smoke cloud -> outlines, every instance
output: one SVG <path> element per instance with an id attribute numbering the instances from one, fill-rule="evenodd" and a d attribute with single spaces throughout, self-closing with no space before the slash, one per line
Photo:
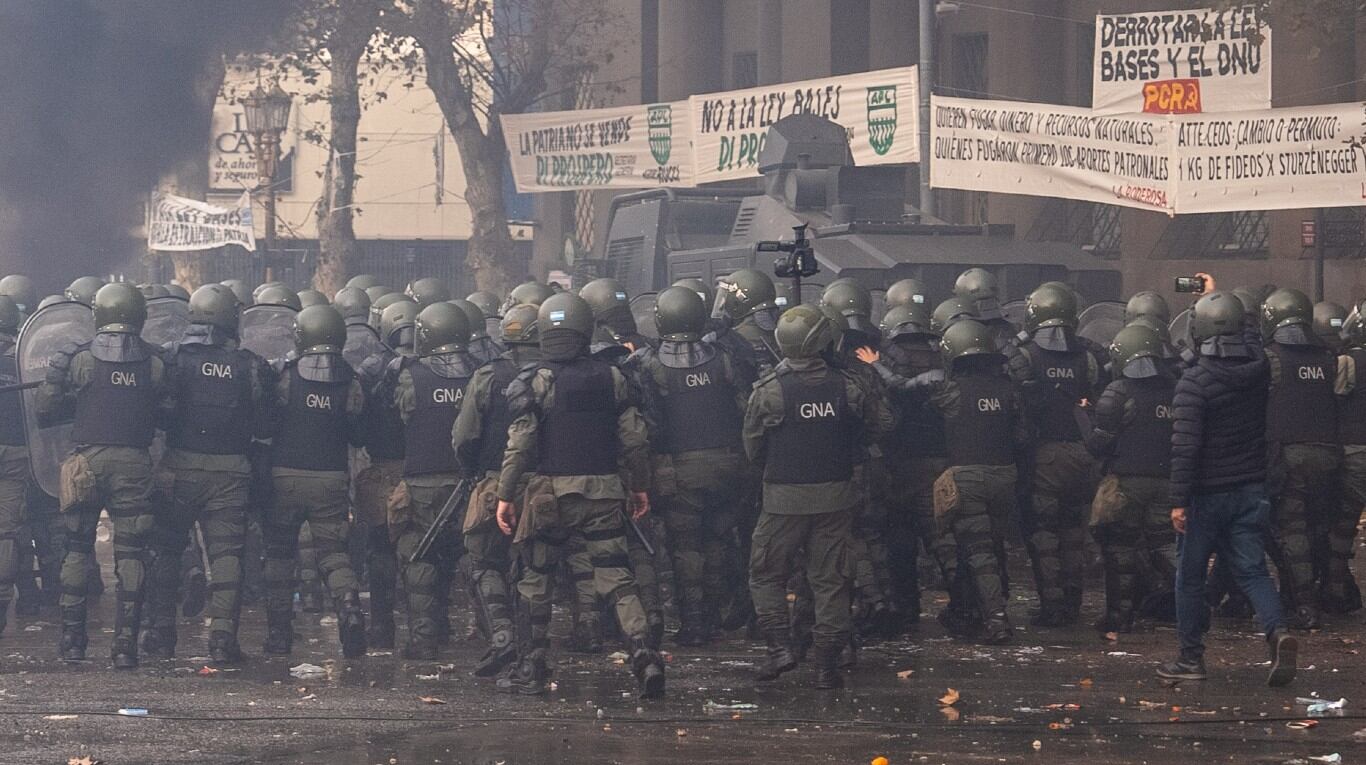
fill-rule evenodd
<path id="1" fill-rule="evenodd" d="M 211 112 L 197 104 L 195 84 L 226 53 L 261 49 L 280 31 L 295 3 L 287 0 L 0 0 L 0 273 L 27 273 L 47 292 L 57 291 L 81 274 L 105 275 L 136 260 L 146 246 L 129 233 L 141 223 L 146 196 L 164 172 L 206 150 Z"/>

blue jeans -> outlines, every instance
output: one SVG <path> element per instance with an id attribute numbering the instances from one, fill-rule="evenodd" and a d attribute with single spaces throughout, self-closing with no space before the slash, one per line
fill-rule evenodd
<path id="1" fill-rule="evenodd" d="M 1177 626 L 1182 658 L 1201 659 L 1204 652 L 1203 635 L 1209 628 L 1209 607 L 1206 600 L 1205 585 L 1211 556 L 1216 553 L 1228 564 L 1234 579 L 1253 605 L 1264 632 L 1268 636 L 1282 624 L 1282 614 L 1279 596 L 1268 572 L 1264 543 L 1269 527 L 1269 502 L 1263 484 L 1251 484 L 1221 493 L 1196 496 L 1187 510 L 1187 532 L 1179 537 L 1176 585 Z"/>

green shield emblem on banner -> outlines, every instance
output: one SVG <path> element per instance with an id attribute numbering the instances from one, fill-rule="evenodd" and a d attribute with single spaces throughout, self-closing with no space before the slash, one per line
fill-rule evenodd
<path id="1" fill-rule="evenodd" d="M 671 149 L 672 115 L 670 105 L 666 104 L 648 106 L 647 114 L 648 132 L 648 140 L 651 154 L 659 165 L 665 165 L 669 160 Z"/>
<path id="2" fill-rule="evenodd" d="M 893 145 L 897 123 L 897 89 L 895 85 L 867 87 L 867 120 L 869 144 L 877 155 L 886 155 Z"/>

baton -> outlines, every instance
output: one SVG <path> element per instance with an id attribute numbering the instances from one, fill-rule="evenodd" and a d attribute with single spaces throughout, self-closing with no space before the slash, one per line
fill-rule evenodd
<path id="1" fill-rule="evenodd" d="M 474 483 L 468 479 L 462 479 L 455 487 L 436 517 L 409 558 L 408 563 L 415 563 L 423 559 L 429 551 L 437 538 L 445 529 L 454 514 L 457 507 L 468 502 L 469 497 L 473 489 Z"/>

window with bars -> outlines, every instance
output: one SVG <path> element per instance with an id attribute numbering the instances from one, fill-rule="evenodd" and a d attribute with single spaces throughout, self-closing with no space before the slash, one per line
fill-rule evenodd
<path id="1" fill-rule="evenodd" d="M 733 54 L 731 68 L 731 89 L 743 89 L 757 87 L 759 83 L 758 70 L 758 53 L 754 51 L 742 51 Z"/>

